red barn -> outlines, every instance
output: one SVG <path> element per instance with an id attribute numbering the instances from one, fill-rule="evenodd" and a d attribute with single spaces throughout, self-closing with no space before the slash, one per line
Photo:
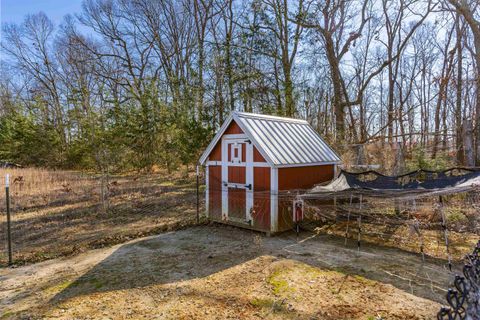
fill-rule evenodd
<path id="1" fill-rule="evenodd" d="M 292 202 L 286 191 L 311 188 L 316 184 L 333 179 L 340 158 L 324 141 L 316 131 L 304 120 L 238 112 L 233 112 L 224 123 L 201 157 L 200 164 L 206 166 L 206 214 L 209 219 L 269 233 L 280 232 L 292 228 Z"/>

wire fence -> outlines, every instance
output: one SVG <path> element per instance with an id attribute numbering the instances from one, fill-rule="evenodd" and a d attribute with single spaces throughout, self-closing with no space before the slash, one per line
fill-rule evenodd
<path id="1" fill-rule="evenodd" d="M 460 260 L 475 245 L 480 233 L 480 192 L 466 192 L 454 194 L 403 200 L 384 198 L 367 197 L 353 194 L 350 198 L 343 198 L 328 200 L 307 199 L 305 203 L 305 219 L 303 223 L 303 227 L 344 237 L 345 243 L 355 241 L 359 247 L 363 241 L 401 248 L 410 251 L 450 260 Z"/>
<path id="2" fill-rule="evenodd" d="M 2 212 L 0 222 L 0 264 L 5 265 L 8 259 L 7 252 L 7 229 L 5 209 L 5 176 L 8 172 L 10 177 L 11 234 L 13 253 L 13 262 L 18 265 L 81 252 L 85 250 L 122 242 L 138 237 L 177 228 L 196 223 L 196 193 L 195 172 L 169 174 L 165 172 L 142 174 L 111 175 L 27 168 L 21 169 L 0 169 L 0 207 Z M 200 192 L 201 206 L 203 206 L 204 192 Z M 200 183 L 204 184 L 202 176 Z"/>

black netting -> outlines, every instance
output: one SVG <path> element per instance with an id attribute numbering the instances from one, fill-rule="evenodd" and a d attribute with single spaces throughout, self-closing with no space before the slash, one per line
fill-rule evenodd
<path id="1" fill-rule="evenodd" d="M 354 193 L 377 197 L 416 197 L 420 195 L 433 193 L 444 194 L 468 191 L 480 187 L 480 169 L 476 168 L 452 168 L 444 171 L 431 171 L 422 169 L 397 176 L 387 176 L 375 171 L 369 171 L 356 173 L 341 171 L 339 177 L 326 186 L 318 186 L 309 191 L 304 197 L 307 198 L 327 198 L 333 196 L 349 195 L 353 192 Z"/>

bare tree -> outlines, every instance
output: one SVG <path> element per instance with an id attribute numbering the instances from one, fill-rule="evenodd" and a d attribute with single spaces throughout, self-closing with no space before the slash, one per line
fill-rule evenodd
<path id="1" fill-rule="evenodd" d="M 54 26 L 50 19 L 43 13 L 32 15 L 28 15 L 22 25 L 5 25 L 3 29 L 5 39 L 2 42 L 2 50 L 9 55 L 16 67 L 27 74 L 35 81 L 36 85 L 31 92 L 35 98 L 42 98 L 47 107 L 45 111 L 45 117 L 57 130 L 61 142 L 64 148 L 66 147 L 66 134 L 64 116 L 64 109 L 62 105 L 62 96 L 59 77 L 58 66 L 53 48 Z"/>
<path id="2" fill-rule="evenodd" d="M 465 21 L 469 26 L 473 35 L 473 38 L 475 50 L 476 76 L 476 116 L 475 120 L 476 126 L 476 131 L 475 135 L 476 141 L 475 145 L 476 145 L 475 159 L 476 165 L 480 165 L 480 21 L 478 15 L 478 11 L 480 4 L 478 1 L 458 0 L 447 0 L 453 7 L 465 20 Z"/>

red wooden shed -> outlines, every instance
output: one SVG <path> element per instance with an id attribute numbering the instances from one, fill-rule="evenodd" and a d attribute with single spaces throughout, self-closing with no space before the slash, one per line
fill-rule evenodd
<path id="1" fill-rule="evenodd" d="M 311 188 L 316 184 L 333 179 L 340 158 L 335 152 L 306 121 L 295 119 L 240 112 L 232 112 L 200 158 L 200 164 L 206 166 L 206 214 L 209 219 L 269 233 L 280 232 L 292 228 L 292 198 L 286 196 L 288 191 Z"/>

